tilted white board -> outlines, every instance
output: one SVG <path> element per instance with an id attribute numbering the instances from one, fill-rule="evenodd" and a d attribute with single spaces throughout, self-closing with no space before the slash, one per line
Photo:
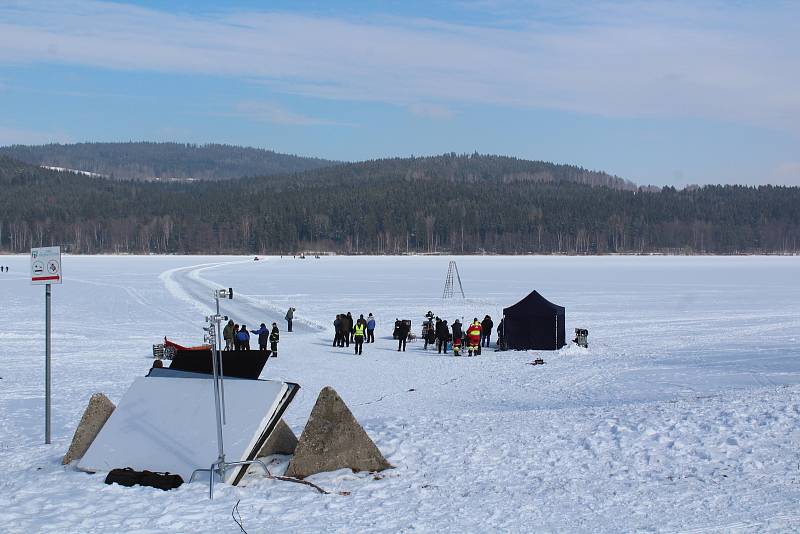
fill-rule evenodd
<path id="1" fill-rule="evenodd" d="M 209 468 L 218 456 L 213 381 L 193 378 L 158 377 L 143 377 L 135 380 L 78 465 L 78 469 L 93 472 L 129 467 L 139 470 L 176 473 L 188 482 L 194 470 L 200 468 Z M 295 385 L 274 381 L 252 380 L 224 380 L 227 423 L 223 426 L 226 461 L 243 461 L 253 454 L 264 431 L 278 421 L 287 400 L 287 394 Z M 236 479 L 240 469 L 232 469 L 226 472 L 225 482 L 230 483 Z M 202 477 L 207 480 L 207 473 Z"/>

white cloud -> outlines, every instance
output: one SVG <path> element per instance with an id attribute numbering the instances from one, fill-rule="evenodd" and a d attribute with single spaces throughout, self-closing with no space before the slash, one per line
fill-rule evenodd
<path id="1" fill-rule="evenodd" d="M 169 13 L 122 4 L 67 0 L 48 3 L 0 5 L 0 63 L 56 62 L 120 69 L 211 74 L 259 81 L 281 91 L 321 98 L 392 103 L 420 111 L 426 107 L 419 102 L 434 102 L 444 112 L 450 103 L 484 104 L 555 109 L 617 117 L 702 117 L 800 131 L 800 33 L 794 28 L 800 16 L 800 3 L 753 4 L 702 2 L 597 2 L 583 5 L 570 2 L 538 2 L 533 6 L 517 2 L 491 2 L 514 23 L 476 26 L 439 21 L 365 16 L 357 21 L 274 12 L 227 12 L 199 15 Z M 314 119 L 269 107 L 261 112 L 265 120 L 298 124 Z"/>
<path id="2" fill-rule="evenodd" d="M 342 125 L 344 124 L 293 112 L 273 102 L 255 101 L 243 101 L 236 104 L 234 115 L 254 120 L 284 125 Z"/>

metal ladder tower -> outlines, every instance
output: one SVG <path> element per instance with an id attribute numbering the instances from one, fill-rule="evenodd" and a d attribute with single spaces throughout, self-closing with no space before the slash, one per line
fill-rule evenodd
<path id="1" fill-rule="evenodd" d="M 450 260 L 442 298 L 445 299 L 454 297 L 454 275 L 456 280 L 458 283 L 458 288 L 461 294 L 461 299 L 465 298 L 462 284 L 456 262 Z"/>

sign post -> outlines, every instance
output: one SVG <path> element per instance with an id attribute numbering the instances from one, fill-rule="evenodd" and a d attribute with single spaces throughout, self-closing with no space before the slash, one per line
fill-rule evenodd
<path id="1" fill-rule="evenodd" d="M 45 332 L 46 336 L 45 343 L 45 444 L 51 444 L 51 283 L 62 284 L 61 253 L 60 247 L 54 247 L 31 248 L 31 285 L 45 285 L 45 311 L 46 319 Z"/>

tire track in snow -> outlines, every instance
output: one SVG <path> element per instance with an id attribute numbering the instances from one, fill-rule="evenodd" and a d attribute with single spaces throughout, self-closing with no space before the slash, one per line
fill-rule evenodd
<path id="1" fill-rule="evenodd" d="M 215 313 L 213 294 L 213 290 L 231 287 L 208 280 L 202 276 L 203 272 L 227 266 L 245 263 L 250 263 L 251 259 L 240 261 L 207 263 L 167 270 L 159 275 L 167 290 L 175 297 L 193 306 L 204 315 Z M 262 322 L 269 324 L 275 321 L 283 331 L 285 327 L 285 310 L 270 302 L 263 299 L 257 299 L 239 291 L 234 286 L 234 299 L 221 301 L 221 313 L 230 317 L 236 322 L 254 327 Z M 317 332 L 324 330 L 322 326 L 314 322 L 295 317 L 293 324 L 293 331 L 299 333 Z"/>

